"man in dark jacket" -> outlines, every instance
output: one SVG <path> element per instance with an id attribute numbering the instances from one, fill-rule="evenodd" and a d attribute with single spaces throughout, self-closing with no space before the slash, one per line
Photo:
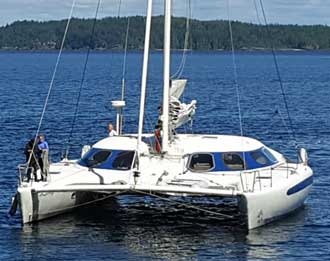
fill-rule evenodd
<path id="1" fill-rule="evenodd" d="M 34 180 L 37 181 L 37 174 L 38 164 L 37 155 L 39 152 L 39 150 L 34 138 L 33 138 L 26 144 L 25 148 L 24 153 L 26 157 L 26 163 L 28 164 L 27 179 L 28 183 L 31 179 L 31 173 L 33 170 Z"/>

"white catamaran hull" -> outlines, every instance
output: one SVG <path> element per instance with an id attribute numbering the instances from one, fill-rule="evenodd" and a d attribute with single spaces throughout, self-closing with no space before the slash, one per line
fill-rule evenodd
<path id="1" fill-rule="evenodd" d="M 29 223 L 37 221 L 70 211 L 77 207 L 94 202 L 101 195 L 106 197 L 118 194 L 135 194 L 144 196 L 149 193 L 154 194 L 189 197 L 193 196 L 222 197 L 226 197 L 237 198 L 238 208 L 242 215 L 246 218 L 245 222 L 248 229 L 253 229 L 259 227 L 286 215 L 302 206 L 310 191 L 313 177 L 312 171 L 307 167 L 301 166 L 297 168 L 297 172 L 292 172 L 284 182 L 277 180 L 273 178 L 275 182 L 284 184 L 277 186 L 267 186 L 259 190 L 245 192 L 240 189 L 234 190 L 226 188 L 215 188 L 206 184 L 202 183 L 198 179 L 193 180 L 191 174 L 186 175 L 179 175 L 180 179 L 176 179 L 172 182 L 168 182 L 168 185 L 157 185 L 152 180 L 162 176 L 165 170 L 156 161 L 148 168 L 156 170 L 151 174 L 145 171 L 144 175 L 150 175 L 150 181 L 155 184 L 144 185 L 146 184 L 95 184 L 94 182 L 82 184 L 78 183 L 83 176 L 79 177 L 75 176 L 68 184 L 58 185 L 53 186 L 52 182 L 41 186 L 37 184 L 35 186 L 21 186 L 18 190 L 18 198 L 22 216 L 22 223 Z M 181 162 L 177 161 L 177 167 L 173 164 L 172 169 L 167 169 L 171 172 L 181 166 Z M 233 177 L 228 178 L 223 176 L 222 179 L 227 179 L 232 183 Z M 263 185 L 268 184 L 267 180 Z M 164 168 L 168 164 L 163 164 Z"/>
<path id="2" fill-rule="evenodd" d="M 243 193 L 240 203 L 240 209 L 246 215 L 248 227 L 250 229 L 256 228 L 278 219 L 288 214 L 301 207 L 304 203 L 311 189 L 312 179 L 312 172 L 309 177 L 300 177 L 300 179 L 295 179 L 294 182 L 290 181 L 283 187 L 266 191 L 267 190 L 256 193 Z"/>
<path id="3" fill-rule="evenodd" d="M 22 188 L 18 190 L 18 199 L 23 223 L 29 223 L 45 219 L 61 214 L 69 212 L 79 206 L 85 205 L 95 201 L 98 197 L 98 193 L 88 192 L 74 191 L 62 192 L 38 192 L 33 189 L 29 188 Z"/>

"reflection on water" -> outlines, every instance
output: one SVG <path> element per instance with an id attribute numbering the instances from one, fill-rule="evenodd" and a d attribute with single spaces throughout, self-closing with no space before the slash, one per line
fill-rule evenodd
<path id="1" fill-rule="evenodd" d="M 186 210 L 186 214 L 176 210 L 165 209 L 162 211 L 145 205 L 143 201 L 122 206 L 113 199 L 103 203 L 83 208 L 71 213 L 28 226 L 24 226 L 21 232 L 20 240 L 22 255 L 27 255 L 32 258 L 36 258 L 35 253 L 28 251 L 31 246 L 38 252 L 38 256 L 47 256 L 58 255 L 57 250 L 61 247 L 60 257 L 63 257 L 78 246 L 85 250 L 90 249 L 89 256 L 95 258 L 108 257 L 121 259 L 126 257 L 147 258 L 161 258 L 170 260 L 203 258 L 221 255 L 227 258 L 235 258 L 239 256 L 241 260 L 252 260 L 264 258 L 278 259 L 285 254 L 282 250 L 281 244 L 287 242 L 296 235 L 299 228 L 303 225 L 306 211 L 302 209 L 284 221 L 274 223 L 261 229 L 253 230 L 248 233 L 239 225 L 233 226 L 232 221 L 228 221 L 228 225 L 220 224 L 215 220 L 210 220 L 206 217 L 201 216 L 195 211 Z"/>
<path id="2" fill-rule="evenodd" d="M 250 231 L 246 238 L 249 249 L 247 258 L 249 259 L 276 258 L 276 259 L 281 258 L 286 255 L 286 248 L 283 248 L 283 244 L 285 244 L 297 236 L 297 233 L 300 233 L 301 229 L 305 222 L 304 223 L 307 212 L 307 209 L 301 208 L 300 209 L 291 214 L 284 219 L 275 222 L 267 225 L 261 228 L 258 228 Z"/>

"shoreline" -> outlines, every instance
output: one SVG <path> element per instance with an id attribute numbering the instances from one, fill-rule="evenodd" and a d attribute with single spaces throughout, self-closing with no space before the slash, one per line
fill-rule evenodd
<path id="1" fill-rule="evenodd" d="M 60 49 L 24 49 L 7 48 L 3 49 L 0 49 L 0 53 L 58 53 Z M 299 49 L 282 48 L 278 49 L 275 49 L 275 52 L 282 53 L 315 53 L 330 52 L 330 49 Z M 253 48 L 249 49 L 236 49 L 235 52 L 240 53 L 268 53 L 273 51 L 271 49 L 263 48 Z M 197 52 L 200 53 L 231 53 L 231 50 L 204 50 L 186 50 L 186 52 L 191 53 Z M 96 53 L 120 53 L 124 52 L 124 49 L 109 49 L 103 50 L 95 49 L 91 49 L 91 52 Z M 74 49 L 70 50 L 65 48 L 63 51 L 65 53 L 83 53 L 87 51 L 87 49 Z M 141 53 L 144 51 L 140 49 L 136 49 L 132 50 L 128 50 L 128 53 Z M 153 53 L 161 53 L 164 51 L 161 49 L 151 49 L 150 51 Z M 172 49 L 171 52 L 174 53 L 180 53 L 184 51 L 183 49 Z"/>

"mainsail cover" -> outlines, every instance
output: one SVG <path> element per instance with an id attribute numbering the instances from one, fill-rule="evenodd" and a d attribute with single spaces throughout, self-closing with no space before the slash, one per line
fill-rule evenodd
<path id="1" fill-rule="evenodd" d="M 184 103 L 179 100 L 185 88 L 187 81 L 186 79 L 177 79 L 171 81 L 170 95 L 169 110 L 169 127 L 173 133 L 175 129 L 192 120 L 193 116 L 195 115 L 196 105 L 196 100 L 192 100 L 189 104 Z M 160 114 L 156 126 L 156 130 L 162 126 L 163 119 L 162 110 L 162 106 L 160 106 Z"/>
<path id="2" fill-rule="evenodd" d="M 192 120 L 193 116 L 195 115 L 196 105 L 196 100 L 192 100 L 190 104 L 183 103 L 181 102 L 176 98 L 172 96 L 171 95 L 170 108 L 170 119 L 171 127 L 173 130 Z"/>

